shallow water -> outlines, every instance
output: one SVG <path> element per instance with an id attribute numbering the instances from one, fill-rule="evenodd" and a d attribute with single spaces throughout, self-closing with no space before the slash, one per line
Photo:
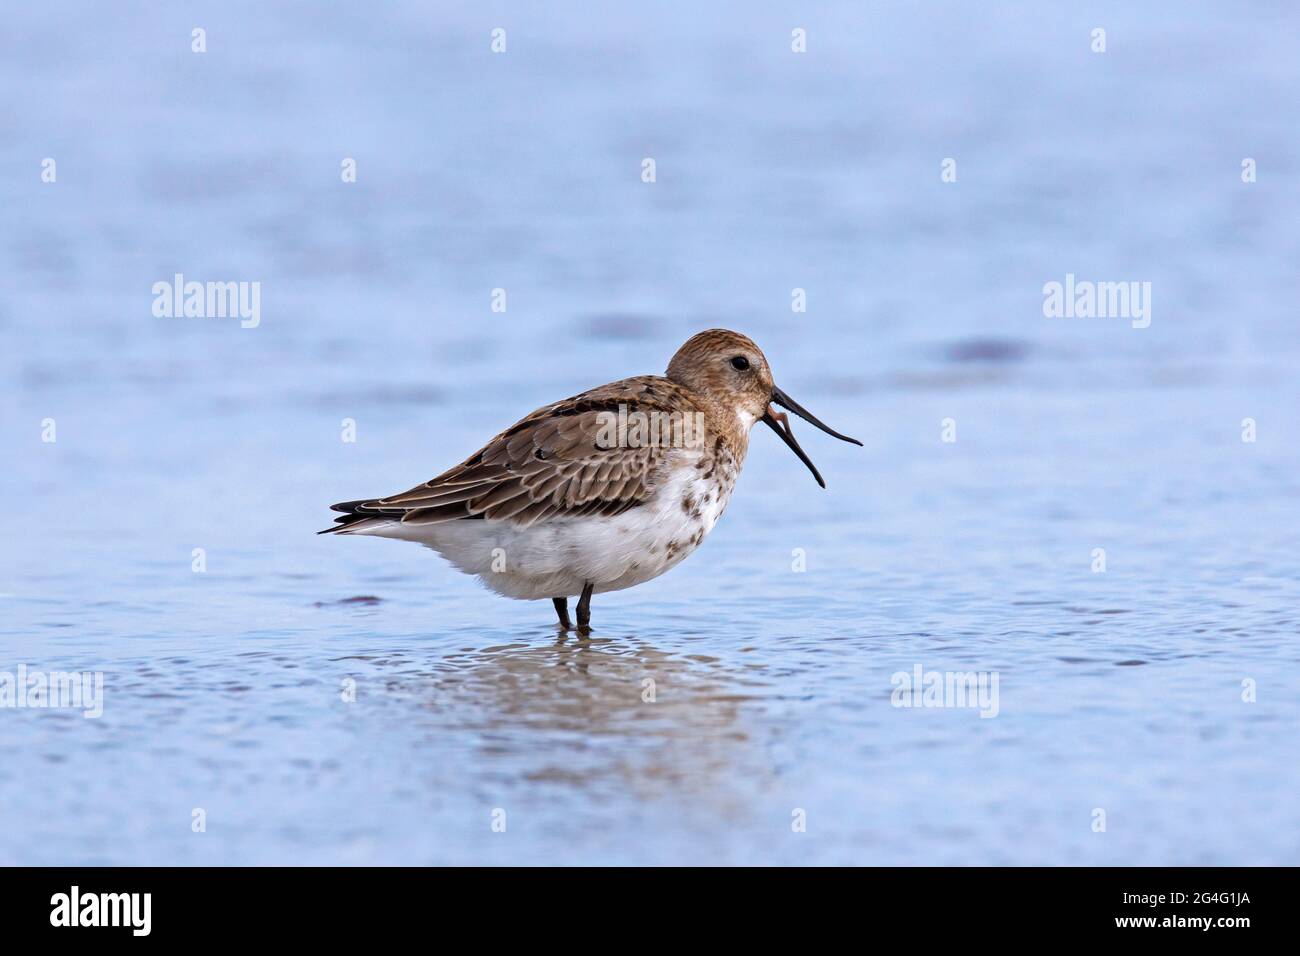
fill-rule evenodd
<path id="1" fill-rule="evenodd" d="M 1296 11 L 1264 2 L 1233 14 L 1208 4 L 990 12 L 949 4 L 828 5 L 814 13 L 658 4 L 652 12 L 534 11 L 490 4 L 433 14 L 417 3 L 322 13 L 314 3 L 112 13 L 81 3 L 11 11 L 0 60 L 8 104 L 0 119 L 3 490 L 12 507 L 0 552 L 0 669 L 103 671 L 103 716 L 66 709 L 0 709 L 0 863 L 858 863 L 1239 864 L 1300 862 L 1300 613 L 1297 277 Z M 332 501 L 401 490 L 438 472 L 534 406 L 610 379 L 660 370 L 680 340 L 713 324 L 747 330 L 766 349 L 784 388 L 865 449 L 797 430 L 830 485 L 824 493 L 772 435 L 759 433 L 728 513 L 697 555 L 654 583 L 596 599 L 591 639 L 557 639 L 549 604 L 502 601 L 415 545 L 317 536 Z M 262 283 L 262 323 L 153 317 L 151 287 L 174 275 Z M 1066 276 L 1152 282 L 1152 322 L 1043 318 L 1041 288 Z M 997 674 L 998 709 L 893 707 L 893 675 L 921 669 Z M 505 25 L 509 53 L 490 54 L 488 30 Z M 1089 29 L 1108 27 L 1108 53 L 1089 52 Z M 808 29 L 809 53 L 788 52 L 793 25 Z M 939 160 L 958 158 L 958 182 L 939 183 Z M 208 53 L 188 52 L 194 25 L 207 27 Z M 343 156 L 358 159 L 358 182 L 339 182 Z M 640 182 L 642 157 L 657 158 L 658 182 Z M 807 289 L 808 313 L 789 311 L 793 287 Z M 1259 182 L 1240 182 L 1245 156 L 1258 159 Z M 495 287 L 508 289 L 508 312 L 488 310 Z M 39 181 L 45 156 L 58 160 L 56 184 Z"/>

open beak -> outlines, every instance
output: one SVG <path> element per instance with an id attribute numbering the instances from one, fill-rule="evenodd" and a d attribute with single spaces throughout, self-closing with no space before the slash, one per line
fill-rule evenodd
<path id="1" fill-rule="evenodd" d="M 821 487 L 826 488 L 824 480 L 810 459 L 795 439 L 787 415 L 776 411 L 769 406 L 761 420 L 774 430 L 809 469 Z M 796 414 L 825 432 L 841 440 L 861 446 L 862 442 L 839 433 L 827 426 L 778 388 L 774 387 L 772 393 L 772 402 Z"/>

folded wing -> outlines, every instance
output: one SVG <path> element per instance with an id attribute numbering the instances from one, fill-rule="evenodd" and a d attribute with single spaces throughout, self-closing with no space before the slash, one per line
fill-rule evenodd
<path id="1" fill-rule="evenodd" d="M 389 520 L 412 524 L 426 524 L 469 519 L 507 520 L 523 526 L 561 516 L 616 515 L 642 504 L 653 491 L 663 464 L 676 449 L 660 441 L 628 444 L 615 425 L 621 413 L 680 410 L 674 383 L 649 376 L 615 383 L 539 409 L 499 435 L 463 463 L 410 490 L 384 498 L 337 503 L 331 508 L 344 513 L 328 531 L 358 530 L 357 523 Z"/>

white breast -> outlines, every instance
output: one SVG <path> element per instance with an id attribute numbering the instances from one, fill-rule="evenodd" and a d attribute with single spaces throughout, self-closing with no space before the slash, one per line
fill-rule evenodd
<path id="1" fill-rule="evenodd" d="M 680 460 L 646 503 L 614 517 L 553 518 L 523 529 L 507 522 L 468 520 L 421 526 L 393 524 L 369 533 L 417 541 L 437 551 L 461 571 L 478 576 L 490 589 L 513 598 L 534 599 L 579 595 L 586 581 L 594 582 L 596 592 L 620 590 L 648 581 L 672 568 L 698 547 L 726 508 L 735 481 L 736 468 L 718 466 L 707 479 L 692 459 Z"/>

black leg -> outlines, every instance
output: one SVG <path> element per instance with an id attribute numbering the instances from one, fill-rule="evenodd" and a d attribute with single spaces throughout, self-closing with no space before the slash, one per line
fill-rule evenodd
<path id="1" fill-rule="evenodd" d="M 590 616 L 590 603 L 594 586 L 592 582 L 587 582 L 584 586 L 576 608 L 578 625 L 580 630 L 589 630 Z"/>
<path id="2" fill-rule="evenodd" d="M 567 597 L 553 598 L 553 602 L 559 621 L 560 626 L 565 630 L 572 629 L 572 623 L 568 615 Z"/>

